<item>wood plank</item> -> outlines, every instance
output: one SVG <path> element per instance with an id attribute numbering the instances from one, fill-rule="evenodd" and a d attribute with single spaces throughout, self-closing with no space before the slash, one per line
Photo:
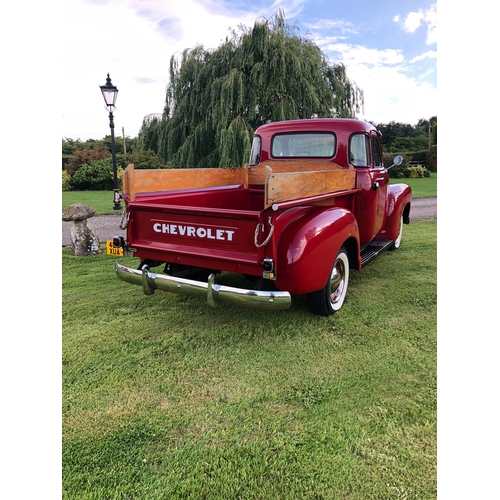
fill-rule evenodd
<path id="1" fill-rule="evenodd" d="M 269 177 L 266 183 L 265 192 L 265 209 L 273 204 L 286 201 L 290 201 L 303 198 L 355 188 L 355 173 L 354 169 L 337 169 L 335 170 L 277 173 L 273 172 Z"/>
<path id="2" fill-rule="evenodd" d="M 129 164 L 122 177 L 122 192 L 128 195 L 131 201 L 135 201 L 135 186 L 134 181 L 135 173 L 133 164 Z"/>
<path id="3" fill-rule="evenodd" d="M 330 161 L 306 160 L 268 161 L 253 167 L 244 166 L 239 168 L 225 169 L 216 168 L 194 169 L 134 169 L 134 164 L 129 164 L 123 175 L 122 192 L 133 202 L 137 193 L 145 193 L 176 190 L 201 188 L 243 184 L 247 189 L 249 184 L 264 184 L 266 189 L 265 202 L 266 208 L 274 203 L 293 200 L 325 193 L 354 188 L 355 180 L 355 172 L 352 168 L 346 169 Z"/>
<path id="4" fill-rule="evenodd" d="M 317 171 L 336 170 L 348 170 L 333 162 L 325 160 L 291 160 L 287 161 L 275 160 L 270 160 L 255 166 L 248 168 L 248 184 L 265 184 L 267 179 L 268 173 L 267 167 L 271 168 L 274 173 L 301 172 Z"/>
<path id="5" fill-rule="evenodd" d="M 122 192 L 128 195 L 131 200 L 134 201 L 136 193 L 142 193 L 188 189 L 244 184 L 246 183 L 246 169 L 242 167 L 229 169 L 216 168 L 196 169 L 134 169 L 132 164 L 127 167 L 122 178 L 123 182 Z"/>

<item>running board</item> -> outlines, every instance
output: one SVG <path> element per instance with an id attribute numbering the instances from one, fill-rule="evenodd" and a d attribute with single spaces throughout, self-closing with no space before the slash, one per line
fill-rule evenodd
<path id="1" fill-rule="evenodd" d="M 361 258 L 363 267 L 385 250 L 389 249 L 392 246 L 393 242 L 392 240 L 380 239 L 382 240 L 374 240 L 361 251 Z"/>

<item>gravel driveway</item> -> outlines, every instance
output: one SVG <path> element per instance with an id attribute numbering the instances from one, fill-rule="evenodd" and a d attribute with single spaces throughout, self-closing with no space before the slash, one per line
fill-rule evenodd
<path id="1" fill-rule="evenodd" d="M 114 236 L 125 236 L 125 231 L 119 229 L 122 214 L 119 212 L 115 214 L 105 215 L 97 215 L 88 220 L 90 227 L 94 229 L 100 242 L 103 243 Z M 412 221 L 437 219 L 437 197 L 429 197 L 427 198 L 417 198 L 412 200 L 410 216 Z M 70 232 L 71 222 L 62 221 L 62 246 L 70 246 Z"/>

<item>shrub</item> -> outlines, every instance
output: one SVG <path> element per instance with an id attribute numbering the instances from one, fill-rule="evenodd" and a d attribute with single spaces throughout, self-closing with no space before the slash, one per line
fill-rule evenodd
<path id="1" fill-rule="evenodd" d="M 66 169 L 71 176 L 84 165 L 89 165 L 91 162 L 107 158 L 111 158 L 111 154 L 106 149 L 99 145 L 95 145 L 93 149 L 79 149 L 74 151 L 72 158 L 68 161 L 66 165 Z"/>
<path id="2" fill-rule="evenodd" d="M 426 149 L 427 150 L 423 150 L 415 152 L 411 154 L 411 160 L 409 161 L 416 162 L 425 163 L 427 159 L 428 150 Z"/>
<path id="3" fill-rule="evenodd" d="M 411 178 L 422 178 L 430 175 L 425 167 L 419 166 L 413 166 L 407 168 L 406 177 Z M 428 175 L 425 175 L 427 171 Z"/>
<path id="4" fill-rule="evenodd" d="M 392 168 L 388 172 L 390 178 L 401 178 L 406 177 L 406 173 L 408 166 L 409 160 L 407 156 L 403 155 L 403 161 L 401 165 Z M 389 168 L 393 163 L 395 155 L 390 153 L 383 155 L 384 164 L 386 168 Z"/>
<path id="5" fill-rule="evenodd" d="M 119 189 L 121 190 L 122 188 L 122 176 L 125 170 L 125 169 L 121 167 L 117 167 L 118 188 Z M 113 173 L 111 170 L 111 176 L 113 180 Z"/>
<path id="6" fill-rule="evenodd" d="M 128 153 L 120 158 L 121 164 L 125 169 L 130 163 L 134 164 L 134 169 L 152 169 L 165 168 L 166 165 L 161 161 L 157 154 L 150 150 L 145 151 L 136 148 L 132 153 Z"/>
<path id="7" fill-rule="evenodd" d="M 75 173 L 72 177 L 72 188 L 75 190 L 113 190 L 113 170 L 111 162 L 108 158 L 99 160 L 92 161 L 88 164 L 82 165 Z"/>
<path id="8" fill-rule="evenodd" d="M 70 191 L 71 189 L 71 175 L 65 170 L 63 170 L 62 173 L 62 191 Z"/>

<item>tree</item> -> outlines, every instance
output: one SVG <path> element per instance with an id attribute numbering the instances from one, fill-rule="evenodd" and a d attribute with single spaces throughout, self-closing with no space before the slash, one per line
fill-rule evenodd
<path id="1" fill-rule="evenodd" d="M 158 150 L 159 136 L 162 124 L 162 114 L 150 114 L 143 119 L 143 122 L 138 136 L 136 142 L 138 149 L 145 151 L 151 150 L 157 152 Z"/>
<path id="2" fill-rule="evenodd" d="M 389 152 L 408 153 L 414 153 L 418 151 L 424 151 L 428 152 L 430 145 L 437 144 L 437 117 L 433 117 L 429 120 L 420 118 L 415 126 L 405 123 L 401 123 L 392 121 L 386 124 L 374 124 L 382 134 L 381 141 L 385 151 Z"/>
<path id="3" fill-rule="evenodd" d="M 140 135 L 146 143 L 151 127 L 158 135 L 158 154 L 162 160 L 178 167 L 241 167 L 248 158 L 253 134 L 256 128 L 267 121 L 319 117 L 352 117 L 363 108 L 363 92 L 346 75 L 345 68 L 341 63 L 330 65 L 324 55 L 314 43 L 297 35 L 298 28 L 287 26 L 283 11 L 279 10 L 270 20 L 258 19 L 252 28 L 240 26 L 238 31 L 232 30 L 224 43 L 215 50 L 207 50 L 200 46 L 185 50 L 178 60 L 173 56 L 170 61 L 170 79 L 166 94 L 166 103 L 161 121 L 144 122 Z"/>

